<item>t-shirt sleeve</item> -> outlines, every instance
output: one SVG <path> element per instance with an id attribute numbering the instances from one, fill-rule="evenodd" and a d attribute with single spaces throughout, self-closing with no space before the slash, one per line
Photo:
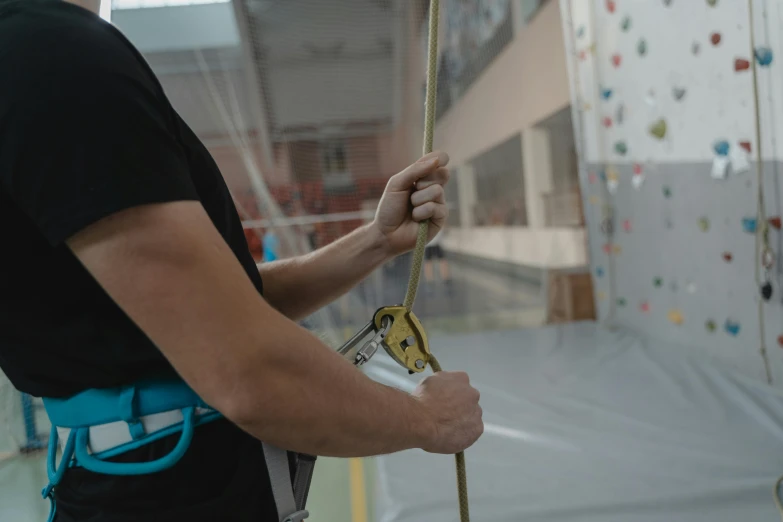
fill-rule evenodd
<path id="1" fill-rule="evenodd" d="M 152 82 L 143 82 L 136 78 L 98 69 L 77 69 L 55 89 L 38 89 L 34 100 L 26 99 L 9 112 L 1 123 L 14 132 L 0 132 L 0 188 L 7 192 L 12 200 L 36 225 L 52 245 L 59 244 L 94 222 L 119 211 L 146 204 L 199 199 L 190 176 L 185 154 L 171 129 L 172 110 L 154 90 Z"/>

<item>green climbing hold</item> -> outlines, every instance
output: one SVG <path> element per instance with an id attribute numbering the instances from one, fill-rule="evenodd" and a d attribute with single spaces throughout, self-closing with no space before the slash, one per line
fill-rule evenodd
<path id="1" fill-rule="evenodd" d="M 631 20 L 630 16 L 626 16 L 622 19 L 621 26 L 622 31 L 626 32 L 630 29 L 631 25 Z"/>
<path id="2" fill-rule="evenodd" d="M 619 307 L 624 307 L 626 304 L 626 299 L 624 298 L 618 298 L 616 302 Z"/>
<path id="3" fill-rule="evenodd" d="M 666 135 L 667 131 L 667 124 L 665 119 L 660 119 L 649 127 L 649 133 L 654 137 L 660 140 L 664 139 Z"/>
<path id="4" fill-rule="evenodd" d="M 662 188 L 662 192 L 665 198 L 669 198 L 672 196 L 672 192 L 670 188 L 671 187 L 665 186 Z"/>
<path id="5" fill-rule="evenodd" d="M 623 156 L 627 153 L 628 149 L 627 144 L 623 141 L 619 141 L 615 143 L 614 148 L 615 152 L 620 155 Z"/>
<path id="6" fill-rule="evenodd" d="M 647 45 L 646 40 L 642 38 L 643 39 L 640 39 L 637 45 L 637 51 L 640 56 L 645 56 L 647 52 Z"/>
<path id="7" fill-rule="evenodd" d="M 706 0 L 707 4 L 712 7 L 714 7 L 717 3 L 718 0 Z"/>
<path id="8" fill-rule="evenodd" d="M 709 230 L 710 222 L 709 224 L 709 219 L 706 217 L 701 217 L 698 223 L 699 227 L 702 232 L 706 232 Z"/>
<path id="9" fill-rule="evenodd" d="M 708 332 L 715 332 L 715 331 L 717 327 L 716 323 L 712 320 L 708 320 L 705 324 L 705 326 Z"/>
<path id="10" fill-rule="evenodd" d="M 660 277 L 655 277 L 653 280 L 653 284 L 656 288 L 660 288 L 663 284 L 663 279 Z"/>

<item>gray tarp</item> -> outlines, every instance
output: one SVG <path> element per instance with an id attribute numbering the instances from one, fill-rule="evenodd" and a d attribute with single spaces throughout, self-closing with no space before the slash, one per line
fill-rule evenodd
<path id="1" fill-rule="evenodd" d="M 536 329 L 489 332 L 432 339 L 432 347 L 446 369 L 466 369 L 481 392 L 487 432 L 466 454 L 473 521 L 620 522 L 682 521 L 687 522 L 759 522 L 780 520 L 771 496 L 774 483 L 783 470 L 783 394 L 761 382 L 754 381 L 711 362 L 688 359 L 674 346 L 640 339 L 628 333 L 612 332 L 590 323 Z M 452 457 L 409 451 L 377 459 L 376 522 L 434 522 L 459 520 Z M 408 376 L 385 355 L 379 353 L 366 369 L 375 380 L 411 390 L 419 378 Z"/>

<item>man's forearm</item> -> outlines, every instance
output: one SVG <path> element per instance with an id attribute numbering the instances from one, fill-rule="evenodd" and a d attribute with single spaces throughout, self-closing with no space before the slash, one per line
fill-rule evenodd
<path id="1" fill-rule="evenodd" d="M 306 255 L 259 265 L 259 271 L 264 281 L 264 293 L 266 301 L 286 316 L 294 320 L 303 318 L 341 296 L 366 277 L 376 268 L 389 259 L 381 233 L 371 225 L 365 225 L 346 236 L 318 250 Z"/>
<path id="2" fill-rule="evenodd" d="M 420 401 L 404 393 L 375 383 L 306 331 L 272 308 L 261 298 L 198 202 L 179 202 L 127 210 L 98 222 L 68 241 L 69 246 L 104 289 L 157 346 L 187 383 L 206 401 L 253 436 L 286 449 L 319 455 L 362 456 L 424 446 L 434 438 L 429 417 Z"/>

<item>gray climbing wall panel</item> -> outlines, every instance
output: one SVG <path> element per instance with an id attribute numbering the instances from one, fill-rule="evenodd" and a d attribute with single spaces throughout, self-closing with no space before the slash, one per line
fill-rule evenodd
<path id="1" fill-rule="evenodd" d="M 580 175 L 590 239 L 590 253 L 600 317 L 617 325 L 683 345 L 683 349 L 705 357 L 715 357 L 746 374 L 766 381 L 764 363 L 760 353 L 762 330 L 774 385 L 783 387 L 783 302 L 780 219 L 783 190 L 778 174 L 783 171 L 783 109 L 783 70 L 774 59 L 783 55 L 783 1 L 753 0 L 752 24 L 747 0 L 560 0 L 572 88 L 574 122 L 581 162 Z M 756 282 L 757 257 L 758 168 L 759 143 L 770 247 L 778 260 L 768 273 L 774 294 L 765 302 Z M 759 300 L 763 303 L 764 329 L 759 324 Z M 759 132 L 756 127 L 756 96 L 758 91 Z M 753 81 L 754 53 L 757 82 Z"/>

